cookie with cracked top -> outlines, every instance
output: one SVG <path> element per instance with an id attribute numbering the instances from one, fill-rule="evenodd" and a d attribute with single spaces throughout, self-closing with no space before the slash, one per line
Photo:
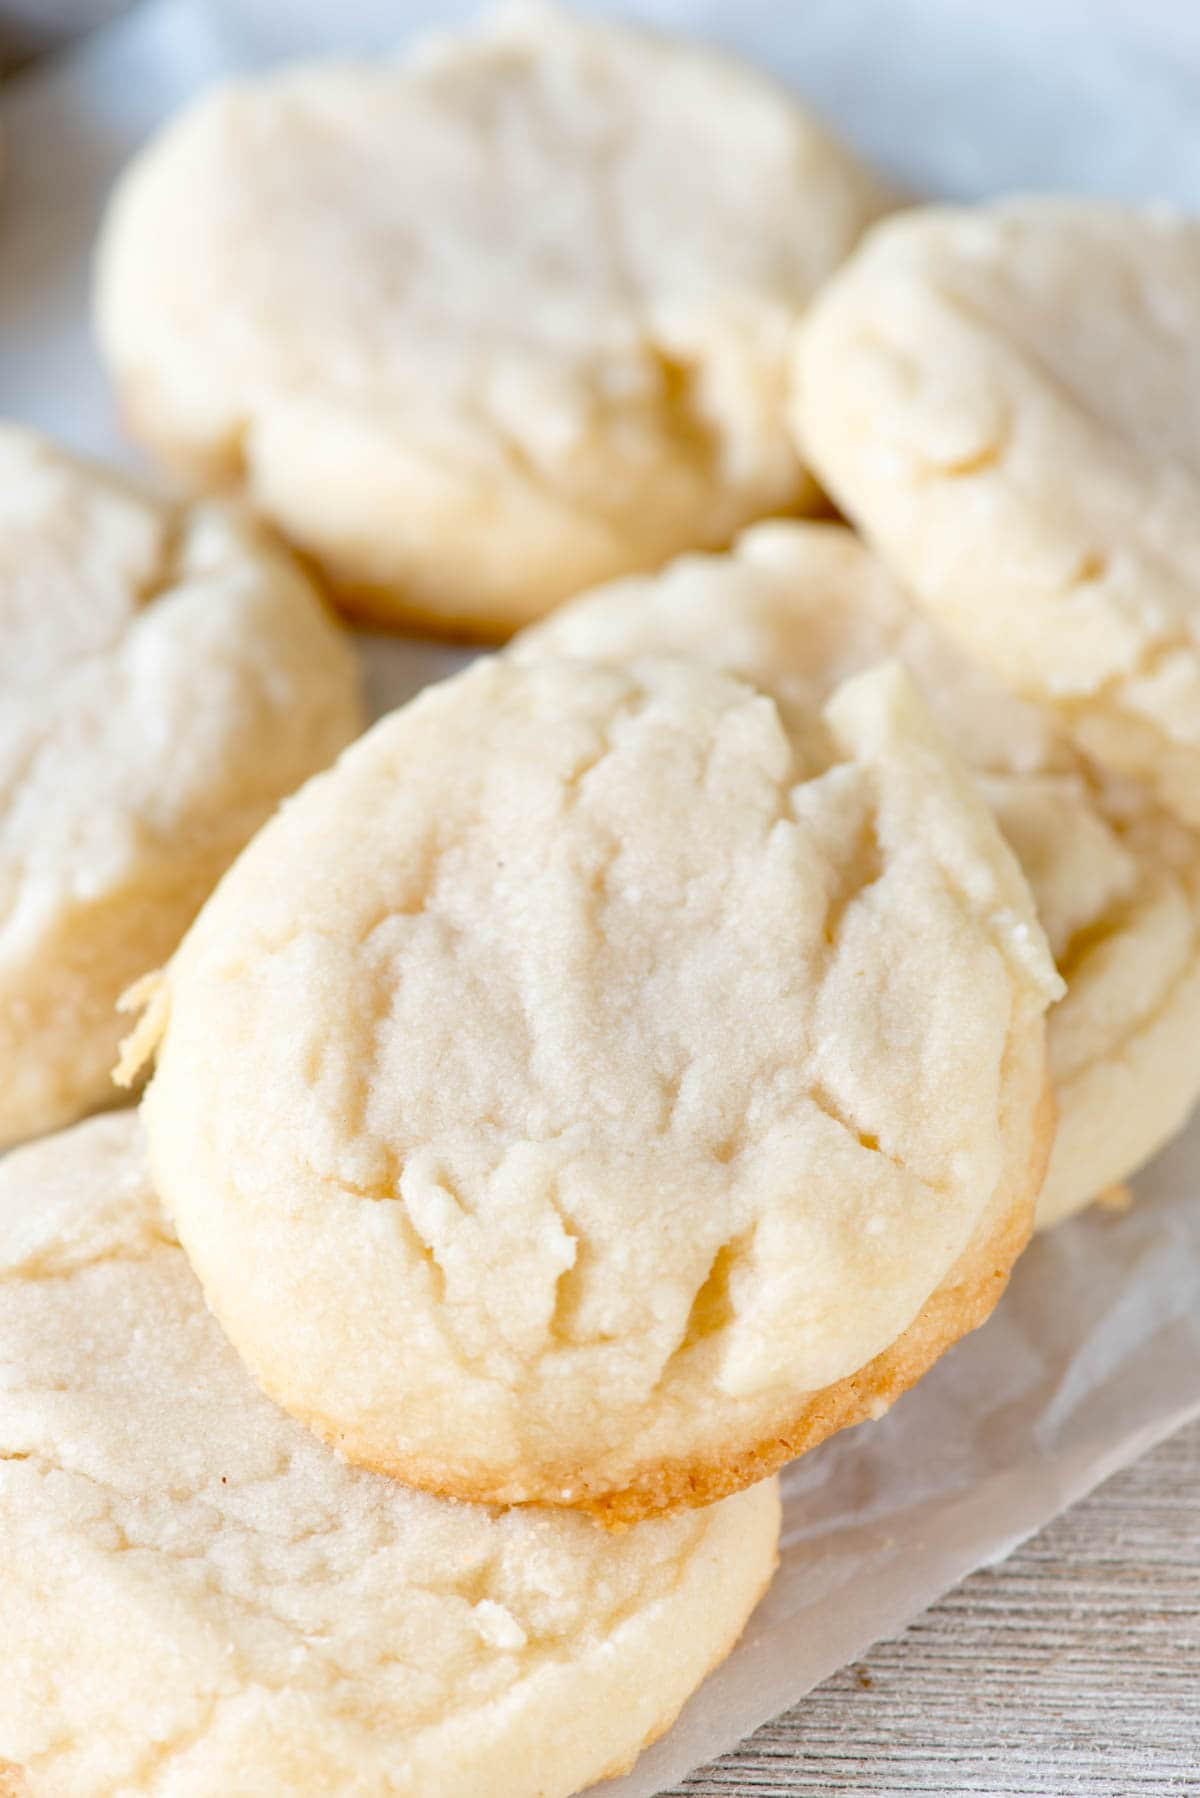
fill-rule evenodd
<path id="1" fill-rule="evenodd" d="M 148 1180 L 137 1117 L 129 1112 L 94 1120 L 15 1152 L 0 1164 L 0 1580 L 4 1596 L 4 1677 L 0 1687 L 0 1791 L 24 1797 L 323 1798 L 350 1791 L 364 1798 L 560 1798 L 627 1768 L 736 1640 L 775 1566 L 781 1509 L 774 1481 L 715 1506 L 610 1535 L 580 1515 L 454 1505 L 348 1465 L 259 1393 L 211 1315 Z"/>
<path id="2" fill-rule="evenodd" d="M 788 714 L 750 684 L 692 663 L 655 659 L 620 668 L 503 659 L 482 661 L 384 720 L 259 833 L 170 961 L 129 1047 L 129 1063 L 158 1056 L 144 1106 L 154 1176 L 214 1310 L 263 1387 L 352 1459 L 455 1497 L 582 1506 L 614 1520 L 711 1500 L 748 1483 L 841 1426 L 879 1411 L 990 1310 L 1027 1235 L 1049 1144 L 1043 1012 L 1061 989 L 1023 877 L 983 801 L 899 669 L 885 666 L 841 685 L 823 708 Z"/>
<path id="3" fill-rule="evenodd" d="M 796 433 L 819 476 L 912 595 L 1023 695 L 1050 706 L 1066 733 L 1100 764 L 1148 781 L 1171 810 L 1200 825 L 1200 223 L 1160 209 L 1060 197 L 1010 199 L 984 208 L 923 208 L 878 228 L 826 289 L 799 332 L 794 409 Z"/>
<path id="4" fill-rule="evenodd" d="M 686 656 L 749 678 L 773 693 L 784 707 L 820 704 L 840 680 L 889 656 L 902 660 L 955 747 L 973 770 L 1026 874 L 1067 992 L 1047 1016 L 1047 1050 L 1057 1109 L 1055 1143 L 1038 1203 L 1038 1226 L 1058 1222 L 1124 1181 L 1182 1127 L 1200 1092 L 1200 1061 L 1191 1048 L 1200 1037 L 1200 841 L 1135 781 L 1111 778 L 1071 747 L 1048 708 L 1023 702 L 985 669 L 971 662 L 945 630 L 908 600 L 872 553 L 844 526 L 773 522 L 745 532 L 728 555 L 682 558 L 659 575 L 614 582 L 570 602 L 513 641 L 513 656 L 572 656 L 619 664 L 650 653 Z"/>
<path id="5" fill-rule="evenodd" d="M 415 620 L 442 631 L 501 637 L 584 585 L 695 546 L 719 545 L 756 516 L 813 505 L 817 495 L 786 427 L 786 367 L 794 318 L 886 203 L 881 186 L 779 86 L 711 50 L 545 5 L 510 5 L 466 29 L 420 42 L 401 59 L 304 66 L 226 85 L 201 99 L 136 158 L 115 196 L 100 248 L 97 311 L 100 339 L 132 431 L 191 480 L 235 486 L 319 561 L 349 611 L 382 625 Z"/>
<path id="6" fill-rule="evenodd" d="M 225 507 L 183 507 L 152 495 L 18 427 L 0 424 L 0 1068 L 0 1147 L 64 1124 L 116 1098 L 110 1075 L 123 1029 L 115 1004 L 125 986 L 169 955 L 217 879 L 280 799 L 328 762 L 360 729 L 364 719 L 354 652 L 300 569 L 272 537 Z"/>

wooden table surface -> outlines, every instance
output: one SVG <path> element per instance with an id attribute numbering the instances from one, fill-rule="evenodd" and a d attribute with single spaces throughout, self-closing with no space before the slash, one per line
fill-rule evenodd
<path id="1" fill-rule="evenodd" d="M 1060 1517 L 1001 1566 L 970 1577 L 897 1639 L 878 1646 L 730 1754 L 673 1789 L 673 1798 L 779 1798 L 783 1794 L 855 1793 L 867 1798 L 919 1793 L 939 1798 L 984 1794 L 1002 1798 L 1143 1798 L 1150 1794 L 1200 1794 L 1200 1423 L 1184 1430 Z"/>

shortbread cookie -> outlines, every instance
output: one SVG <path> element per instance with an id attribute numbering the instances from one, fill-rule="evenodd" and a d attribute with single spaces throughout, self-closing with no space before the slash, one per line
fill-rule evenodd
<path id="1" fill-rule="evenodd" d="M 1047 1049 L 1058 1109 L 1057 1135 L 1037 1213 L 1039 1226 L 1055 1222 L 1125 1179 L 1182 1126 L 1200 1090 L 1200 843 L 1137 788 L 1102 776 L 1067 746 L 1048 712 L 1024 703 L 965 658 L 941 629 L 913 608 L 853 533 L 835 525 L 762 525 L 743 535 L 732 555 L 684 558 L 658 577 L 624 580 L 579 598 L 515 640 L 514 656 L 576 657 L 619 664 L 647 655 L 683 655 L 728 670 L 773 693 L 785 710 L 817 706 L 846 677 L 885 658 L 902 658 L 953 743 L 976 771 L 1029 881 L 1067 992 L 1048 1017 Z"/>
<path id="2" fill-rule="evenodd" d="M 100 250 L 99 333 L 132 430 L 194 481 L 236 485 L 320 561 L 352 611 L 384 624 L 404 619 L 495 637 L 597 578 L 655 565 L 682 548 L 723 544 L 746 521 L 813 500 L 787 426 L 784 387 L 795 315 L 884 204 L 879 187 L 782 89 L 705 49 L 539 5 L 516 5 L 461 33 L 425 41 L 401 61 L 305 66 L 226 86 L 203 98 L 136 160 L 118 191 Z"/>
<path id="3" fill-rule="evenodd" d="M 427 693 L 380 725 L 260 834 L 202 913 L 154 995 L 130 1061 L 162 1036 L 145 1106 L 154 1174 L 215 1311 L 261 1384 L 353 1459 L 455 1496 L 582 1506 L 619 1518 L 719 1497 L 886 1402 L 989 1310 L 1027 1233 L 1048 1147 L 1042 1013 L 1059 988 L 1024 880 L 980 798 L 897 669 L 866 675 L 785 728 L 773 701 L 739 680 L 681 661 L 619 669 L 490 660 Z"/>
<path id="4" fill-rule="evenodd" d="M 0 1788 L 6 1761 L 29 1798 L 289 1798 L 354 1793 L 366 1798 L 559 1798 L 629 1765 L 736 1639 L 773 1570 L 780 1522 L 777 1486 L 769 1481 L 720 1505 L 611 1535 L 586 1518 L 532 1509 L 504 1513 L 445 1502 L 347 1465 L 258 1392 L 215 1322 L 147 1182 L 136 1116 L 108 1116 L 12 1154 L 0 1167 L 0 1556 L 4 1676 L 0 1683 Z"/>
<path id="5" fill-rule="evenodd" d="M 217 878 L 280 798 L 330 759 L 361 727 L 358 681 L 353 653 L 292 561 L 254 529 L 216 508 L 188 511 L 153 500 L 16 427 L 0 430 L 0 1145 L 53 1127 L 115 1097 L 110 1074 L 122 1030 L 114 1006 L 125 985 L 169 954 Z"/>
<path id="6" fill-rule="evenodd" d="M 821 477 L 915 596 L 1023 694 L 1052 706 L 1074 740 L 1101 763 L 1150 781 L 1168 806 L 1200 824 L 1200 222 L 1087 201 L 1033 198 L 976 210 L 921 210 L 879 230 L 823 297 L 801 337 L 796 402 L 798 431 Z"/>

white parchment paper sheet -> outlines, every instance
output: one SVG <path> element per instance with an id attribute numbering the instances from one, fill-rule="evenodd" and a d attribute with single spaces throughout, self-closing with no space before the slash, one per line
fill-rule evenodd
<path id="1" fill-rule="evenodd" d="M 741 1644 L 632 1775 L 605 1788 L 608 1798 L 645 1798 L 727 1748 L 882 1636 L 893 1633 L 970 1570 L 997 1559 L 1097 1482 L 1200 1412 L 1200 1127 L 1195 1127 L 1137 1182 L 1138 1205 L 1128 1215 L 1089 1214 L 1034 1243 L 997 1314 L 881 1421 L 841 1435 L 788 1471 L 782 1568 Z M 1015 188 L 1058 188 L 1169 200 L 1200 212 L 1200 10 L 1186 5 L 955 0 L 648 0 L 625 10 L 722 41 L 773 68 L 913 191 L 968 197 Z M 0 413 L 40 425 L 79 447 L 133 463 L 91 348 L 86 316 L 90 248 L 107 186 L 133 146 L 193 90 L 222 73 L 300 51 L 391 44 L 421 25 L 450 23 L 469 7 L 404 1 L 157 0 L 84 46 L 0 91 L 7 164 L 0 188 Z M 394 704 L 463 659 L 438 644 L 365 642 L 376 705 Z"/>

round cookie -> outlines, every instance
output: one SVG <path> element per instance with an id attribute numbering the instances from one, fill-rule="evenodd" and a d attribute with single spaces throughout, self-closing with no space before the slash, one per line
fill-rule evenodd
<path id="1" fill-rule="evenodd" d="M 786 363 L 796 314 L 884 204 L 880 188 L 781 88 L 704 48 L 541 5 L 511 5 L 461 33 L 424 40 L 401 60 L 304 66 L 225 86 L 201 99 L 137 159 L 118 188 L 101 245 L 97 296 L 99 336 L 132 430 L 193 481 L 235 485 L 320 562 L 351 611 L 376 622 L 417 621 L 455 632 L 501 636 L 589 582 L 659 562 L 687 546 L 721 545 L 748 520 L 814 501 L 786 422 Z"/>
<path id="2" fill-rule="evenodd" d="M 0 1145 L 55 1127 L 115 1097 L 110 1075 L 122 1031 L 114 1006 L 125 985 L 168 956 L 220 874 L 282 796 L 331 759 L 357 732 L 362 720 L 354 654 L 291 559 L 245 522 L 215 507 L 187 510 L 155 500 L 15 427 L 0 427 L 0 1035 Z"/>
<path id="3" fill-rule="evenodd" d="M 725 669 L 773 692 L 785 710 L 811 708 L 854 672 L 888 658 L 901 658 L 955 747 L 975 770 L 1030 883 L 1044 930 L 1068 990 L 1047 1018 L 1047 1053 L 1059 1113 L 1055 1142 L 1036 1214 L 1039 1227 L 1058 1221 L 1125 1179 L 1181 1127 L 1200 1093 L 1200 844 L 1135 785 L 1107 778 L 1066 745 L 1050 714 L 1023 702 L 963 656 L 945 632 L 908 603 L 879 563 L 847 529 L 829 524 L 767 524 L 746 532 L 728 556 L 683 558 L 657 577 L 631 578 L 582 596 L 519 636 L 510 653 L 520 657 L 574 657 L 619 664 L 646 655 L 686 656 Z"/>
<path id="4" fill-rule="evenodd" d="M 795 406 L 797 431 L 820 476 L 912 594 L 1020 693 L 1053 707 L 1064 729 L 1100 763 L 1151 782 L 1167 806 L 1200 825 L 1200 223 L 1155 211 L 1067 199 L 1023 199 L 976 210 L 923 209 L 881 228 L 823 295 L 800 337 Z"/>
<path id="5" fill-rule="evenodd" d="M 172 961 L 130 1049 L 131 1065 L 162 1040 L 144 1107 L 155 1178 L 215 1311 L 263 1387 L 355 1460 L 455 1496 L 564 1504 L 623 1518 L 720 1497 L 887 1402 L 990 1309 L 1027 1234 L 1048 1147 L 1042 1013 L 1059 988 L 1024 880 L 985 807 L 898 669 L 864 675 L 786 729 L 771 698 L 696 664 L 655 660 L 624 669 L 492 659 L 431 690 L 378 726 L 266 828 L 238 861 Z"/>
<path id="6" fill-rule="evenodd" d="M 736 1639 L 775 1566 L 780 1505 L 773 1481 L 717 1505 L 611 1535 L 583 1517 L 532 1509 L 504 1513 L 446 1502 L 348 1466 L 257 1391 L 215 1322 L 148 1184 L 135 1115 L 101 1117 L 11 1155 L 0 1167 L 0 1581 L 4 1594 L 5 1677 L 0 1684 L 0 1787 L 45 1798 L 147 1794 L 162 1798 L 291 1798 L 349 1792 L 403 1798 L 559 1798 L 628 1767 Z"/>

